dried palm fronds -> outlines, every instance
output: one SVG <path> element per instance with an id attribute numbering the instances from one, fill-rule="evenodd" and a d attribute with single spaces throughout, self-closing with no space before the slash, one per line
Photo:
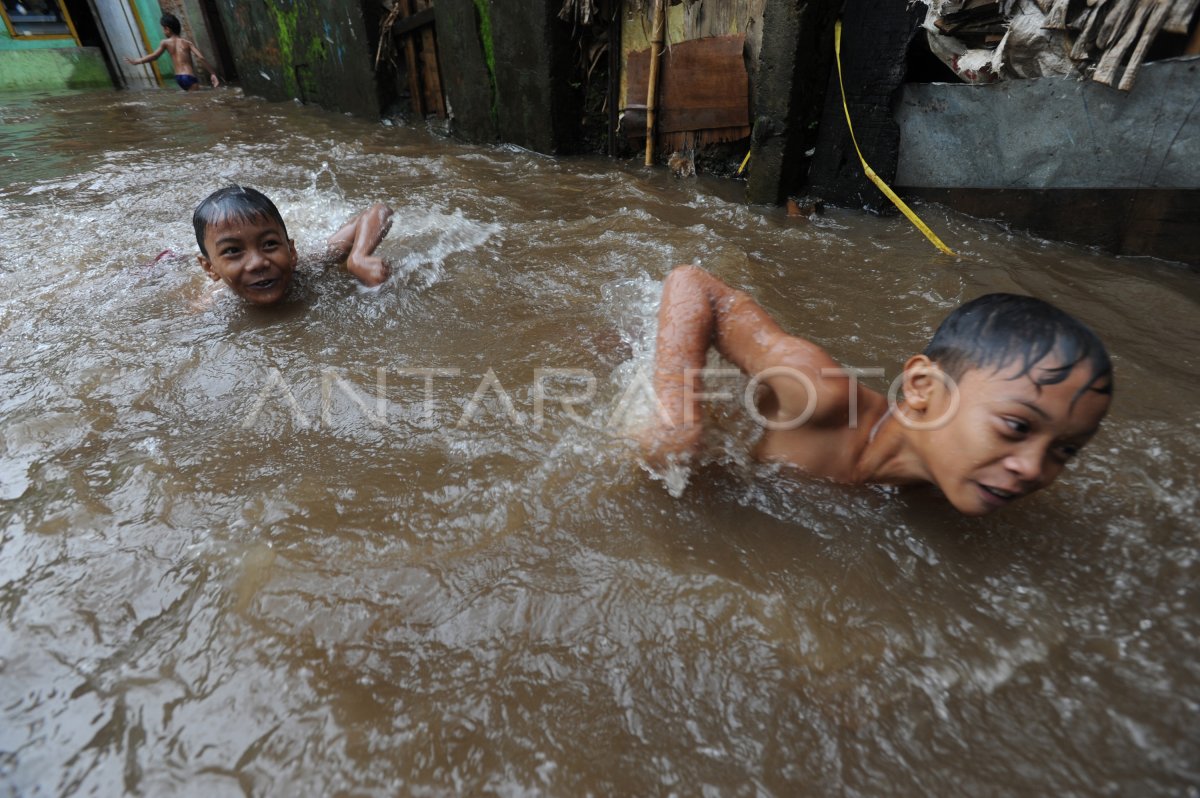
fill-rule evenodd
<path id="1" fill-rule="evenodd" d="M 558 14 L 559 19 L 581 25 L 590 25 L 597 14 L 597 8 L 595 0 L 565 0 Z"/>

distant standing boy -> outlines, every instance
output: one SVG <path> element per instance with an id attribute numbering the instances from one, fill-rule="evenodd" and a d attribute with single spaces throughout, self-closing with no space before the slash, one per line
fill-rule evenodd
<path id="1" fill-rule="evenodd" d="M 193 59 L 193 54 L 210 73 L 211 85 L 215 88 L 220 84 L 216 72 L 194 43 L 181 37 L 181 24 L 177 17 L 169 13 L 164 13 L 160 21 L 163 30 L 164 38 L 155 51 L 136 60 L 127 56 L 125 60 L 130 64 L 137 65 L 158 59 L 165 51 L 170 54 L 177 83 L 182 90 L 189 91 L 198 85 Z"/>
<path id="2" fill-rule="evenodd" d="M 202 201 L 193 214 L 193 225 L 200 252 L 197 259 L 207 275 L 250 303 L 262 306 L 279 304 L 287 295 L 299 260 L 294 241 L 289 239 L 283 219 L 272 201 L 256 189 L 234 185 L 218 190 Z M 344 263 L 348 271 L 369 288 L 382 284 L 391 273 L 387 264 L 373 253 L 390 229 L 393 210 L 381 203 L 376 203 L 352 218 L 328 239 L 325 260 Z"/>
<path id="3" fill-rule="evenodd" d="M 702 435 L 702 372 L 710 345 L 743 370 L 761 390 L 755 410 L 766 430 L 755 453 L 761 460 L 790 464 L 807 473 L 845 483 L 934 484 L 957 510 L 968 515 L 984 515 L 1049 485 L 1096 432 L 1109 407 L 1114 381 L 1106 348 L 1090 329 L 1058 308 L 1034 297 L 991 293 L 960 306 L 945 319 L 922 354 L 911 356 L 895 386 L 904 388 L 901 401 L 865 388 L 818 345 L 783 331 L 752 298 L 695 266 L 680 266 L 666 278 L 659 312 L 654 387 L 661 409 L 659 420 L 642 437 L 644 456 L 653 467 L 687 460 L 700 448 Z"/>

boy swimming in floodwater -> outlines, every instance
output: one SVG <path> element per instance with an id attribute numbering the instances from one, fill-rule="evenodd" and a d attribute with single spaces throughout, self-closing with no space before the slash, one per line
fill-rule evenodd
<path id="1" fill-rule="evenodd" d="M 277 304 L 286 296 L 299 260 L 293 239 L 289 239 L 283 219 L 272 201 L 256 189 L 234 185 L 216 191 L 200 203 L 193 215 L 193 224 L 200 253 L 197 259 L 207 275 L 250 303 L 263 306 Z M 346 265 L 347 270 L 368 287 L 379 286 L 390 274 L 388 265 L 373 253 L 390 229 L 393 210 L 381 203 L 376 203 L 352 218 L 327 240 L 327 259 Z"/>
<path id="2" fill-rule="evenodd" d="M 757 413 L 766 430 L 754 453 L 761 460 L 790 464 L 808 473 L 845 483 L 934 484 L 962 514 L 984 515 L 1049 485 L 1097 430 L 1108 409 L 1113 389 L 1112 367 L 1104 345 L 1089 328 L 1057 308 L 1033 297 L 992 293 L 960 306 L 945 319 L 923 353 L 909 357 L 901 379 L 903 397 L 899 402 L 864 387 L 815 343 L 785 333 L 748 294 L 735 290 L 696 266 L 679 266 L 666 278 L 659 313 L 654 385 L 661 416 L 641 440 L 646 461 L 654 467 L 686 461 L 698 451 L 702 434 L 701 373 L 710 344 L 764 388 L 757 399 Z"/>
<path id="3" fill-rule="evenodd" d="M 220 84 L 216 72 L 194 43 L 181 37 L 181 24 L 177 17 L 169 13 L 164 13 L 160 20 L 164 38 L 153 52 L 137 59 L 126 56 L 125 61 L 133 66 L 156 60 L 166 51 L 170 54 L 177 84 L 183 91 L 190 91 L 198 85 L 192 55 L 198 58 L 210 74 L 211 85 L 215 88 Z"/>

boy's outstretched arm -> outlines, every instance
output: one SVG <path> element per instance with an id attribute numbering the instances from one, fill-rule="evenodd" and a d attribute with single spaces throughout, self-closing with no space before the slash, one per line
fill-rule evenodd
<path id="1" fill-rule="evenodd" d="M 189 41 L 188 45 L 192 54 L 198 59 L 208 72 L 210 76 L 210 82 L 213 88 L 217 88 L 220 82 L 216 71 L 195 44 Z"/>
<path id="2" fill-rule="evenodd" d="M 160 57 L 165 51 L 166 44 L 164 39 L 153 52 L 142 57 L 136 59 L 126 56 L 125 61 L 132 65 L 138 65 L 155 60 Z"/>
<path id="3" fill-rule="evenodd" d="M 710 344 L 751 377 L 758 376 L 774 395 L 774 406 L 782 417 L 793 418 L 805 412 L 810 400 L 809 387 L 817 391 L 817 400 L 829 408 L 836 404 L 838 385 L 844 386 L 845 380 L 827 381 L 821 371 L 838 365 L 819 345 L 786 333 L 748 294 L 735 290 L 697 266 L 677 266 L 665 280 L 658 316 L 654 388 L 662 410 L 655 417 L 655 426 L 642 438 L 643 453 L 652 465 L 663 465 L 670 456 L 681 458 L 694 454 L 700 443 L 703 419 L 700 394 L 703 390 L 701 374 Z"/>
<path id="4" fill-rule="evenodd" d="M 374 287 L 384 282 L 390 274 L 390 269 L 382 259 L 372 254 L 390 230 L 393 213 L 392 209 L 383 203 L 375 203 L 349 221 L 327 241 L 328 252 L 339 261 L 345 261 L 348 271 L 367 286 Z"/>

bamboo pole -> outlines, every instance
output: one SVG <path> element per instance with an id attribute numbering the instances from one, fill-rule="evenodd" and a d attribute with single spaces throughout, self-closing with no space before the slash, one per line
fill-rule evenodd
<path id="1" fill-rule="evenodd" d="M 645 165 L 649 166 L 653 164 L 654 132 L 656 118 L 657 90 L 660 57 L 664 41 L 665 15 L 665 0 L 655 0 L 651 42 L 646 108 L 646 140 Z"/>

